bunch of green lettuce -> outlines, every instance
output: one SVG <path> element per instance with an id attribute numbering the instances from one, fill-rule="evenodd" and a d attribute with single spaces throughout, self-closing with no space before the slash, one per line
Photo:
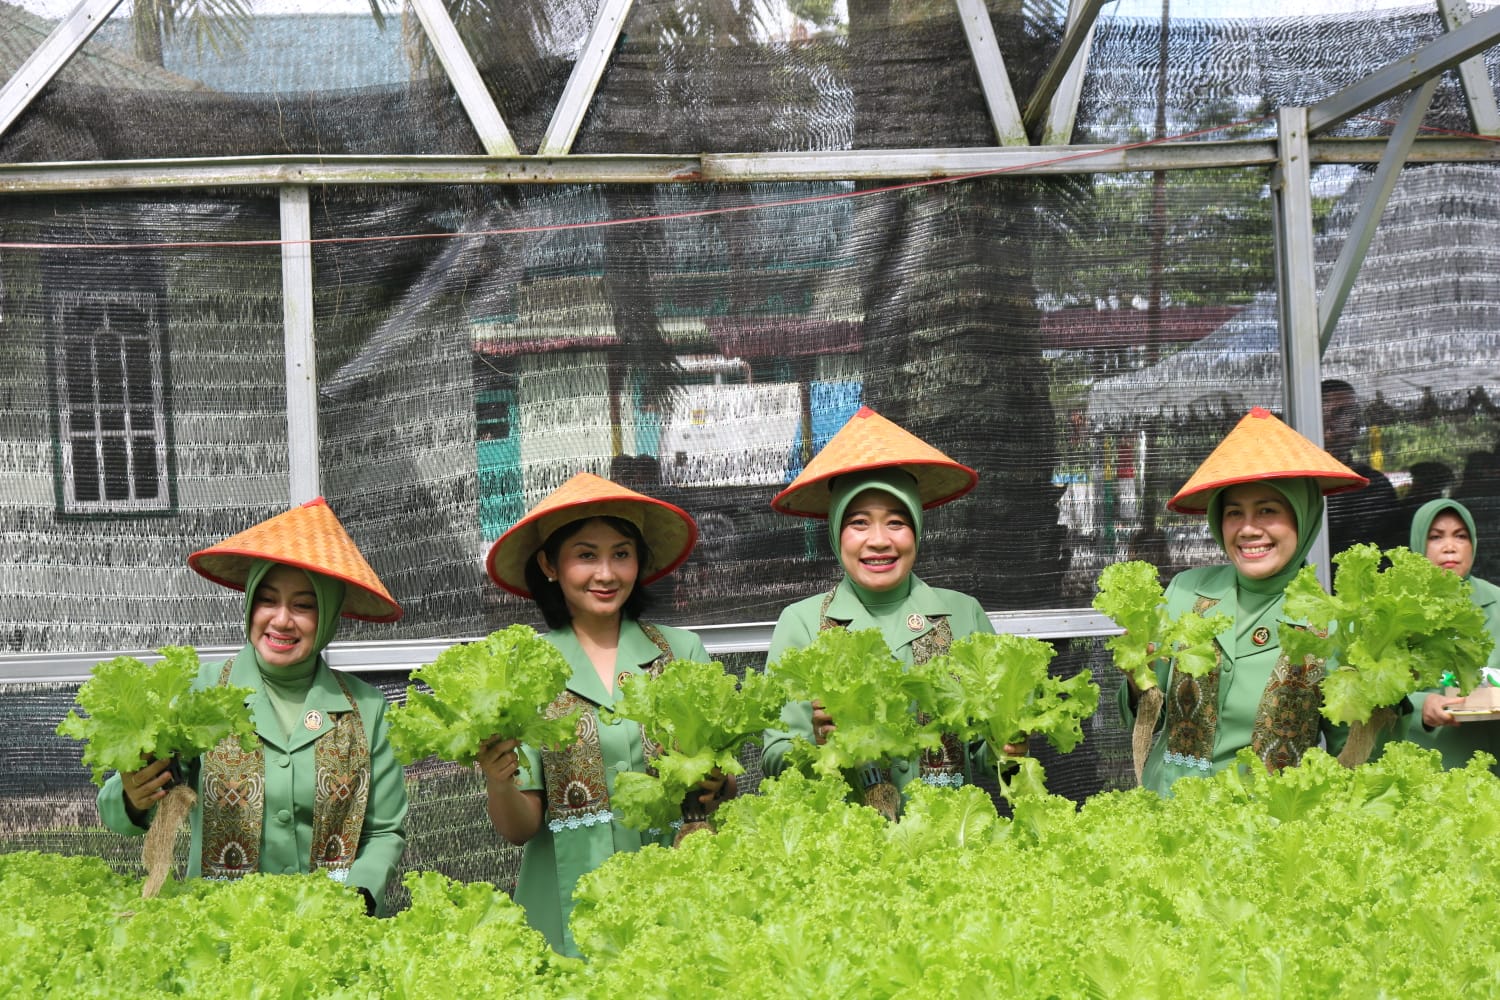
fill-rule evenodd
<path id="1" fill-rule="evenodd" d="M 932 658 L 923 667 L 940 694 L 935 700 L 940 727 L 964 740 L 983 739 L 997 752 L 1001 746 L 1019 742 L 1028 734 L 1044 736 L 1059 752 L 1068 753 L 1083 739 L 1082 721 L 1094 714 L 1100 694 L 1087 669 L 1064 681 L 1049 674 L 1048 665 L 1056 653 L 1053 646 L 1032 637 L 1007 634 L 998 635 L 975 633 L 953 644 L 945 655 Z"/>
<path id="2" fill-rule="evenodd" d="M 473 764 L 483 743 L 495 736 L 518 739 L 531 746 L 561 747 L 574 741 L 578 710 L 558 718 L 547 718 L 544 711 L 564 689 L 573 672 L 559 651 L 527 625 L 515 624 L 477 641 L 448 647 L 433 662 L 414 671 L 411 678 L 425 683 L 430 691 L 408 686 L 406 704 L 389 710 L 390 741 L 399 759 L 406 764 L 430 755 L 464 765 Z"/>
<path id="3" fill-rule="evenodd" d="M 628 825 L 638 830 L 665 829 L 672 821 L 682 819 L 683 798 L 717 767 L 726 775 L 745 772 L 737 756 L 743 745 L 777 722 L 787 695 L 779 679 L 751 670 L 740 684 L 718 664 L 674 659 L 657 675 L 637 675 L 626 682 L 615 706 L 600 713 L 638 722 L 648 739 L 659 745 L 662 753 L 652 762 L 655 775 L 625 770 L 616 774 L 613 801 Z"/>
<path id="4" fill-rule="evenodd" d="M 543 937 L 526 925 L 523 911 L 504 893 L 485 883 L 460 884 L 434 872 L 406 874 L 412 905 L 388 920 L 367 919 L 360 896 L 320 872 L 304 875 L 251 875 L 231 881 L 199 880 L 169 884 L 161 896 L 142 900 L 139 881 L 115 874 L 102 860 L 22 852 L 0 855 L 0 937 L 8 944 L 0 953 L 0 995 L 134 998 L 167 996 L 427 1000 L 484 995 L 540 999 L 583 995 L 570 978 L 581 972 L 580 962 L 553 954 Z"/>
<path id="5" fill-rule="evenodd" d="M 176 757 L 182 760 L 196 758 L 228 736 L 235 736 L 247 752 L 255 746 L 255 729 L 245 701 L 253 692 L 248 688 L 215 685 L 196 690 L 192 686 L 200 667 L 196 649 L 183 646 L 161 648 L 162 660 L 152 665 L 126 655 L 97 664 L 75 698 L 88 717 L 81 717 L 71 709 L 56 729 L 57 734 L 86 742 L 82 760 L 90 766 L 93 783 L 101 786 L 108 771 L 136 771 L 148 760 Z"/>
<path id="6" fill-rule="evenodd" d="M 810 759 L 814 772 L 825 777 L 841 776 L 843 770 L 909 756 L 940 745 L 942 729 L 936 724 L 918 722 L 917 711 L 933 714 L 935 692 L 925 673 L 910 671 L 892 653 L 877 629 L 852 631 L 842 628 L 823 629 L 809 646 L 786 651 L 776 663 L 774 675 L 785 687 L 787 701 L 819 701 L 836 724 L 821 747 L 812 748 L 804 741 L 792 753 L 797 760 Z"/>
<path id="7" fill-rule="evenodd" d="M 1468 582 L 1405 547 L 1386 550 L 1389 568 L 1380 569 L 1382 551 L 1372 543 L 1353 546 L 1336 556 L 1335 593 L 1324 592 L 1311 566 L 1304 567 L 1286 588 L 1285 611 L 1289 617 L 1305 620 L 1312 628 L 1281 628 L 1279 638 L 1283 650 L 1296 662 L 1309 655 L 1336 664 L 1322 680 L 1323 714 L 1334 723 L 1365 723 L 1377 708 L 1396 704 L 1413 691 L 1439 686 L 1444 672 L 1452 671 L 1464 693 L 1475 688 L 1494 645 L 1481 610 L 1472 603 Z"/>
<path id="8" fill-rule="evenodd" d="M 389 1000 L 450 1000 L 454 997 L 489 996 L 530 1000 L 581 995 L 569 983 L 572 977 L 581 977 L 585 969 L 579 960 L 555 954 L 540 933 L 528 926 L 523 909 L 488 882 L 460 883 L 435 872 L 409 872 L 402 879 L 410 894 L 411 906 L 382 921 L 363 958 L 367 966 L 358 980 L 361 995 Z"/>
<path id="9" fill-rule="evenodd" d="M 1165 657 L 1173 657 L 1175 668 L 1191 676 L 1201 676 L 1212 670 L 1217 660 L 1213 639 L 1233 623 L 1229 617 L 1219 613 L 1207 616 L 1187 612 L 1174 619 L 1167 612 L 1164 591 L 1160 584 L 1156 567 L 1144 561 L 1127 561 L 1106 566 L 1098 578 L 1098 591 L 1092 603 L 1094 608 L 1112 619 L 1124 632 L 1104 641 L 1117 668 L 1132 679 L 1137 690 L 1145 691 L 1158 686 L 1154 663 Z"/>
<path id="10" fill-rule="evenodd" d="M 1321 751 L 1310 751 L 1301 767 L 1270 773 L 1252 756 L 1208 779 L 1179 783 L 1169 799 L 1143 789 L 1094 795 L 1080 810 L 1053 796 L 1026 817 L 1000 818 L 981 789 L 915 787 L 898 824 L 846 803 L 833 782 L 812 782 L 793 771 L 720 809 L 717 836 L 688 838 L 678 849 L 618 853 L 581 881 L 571 927 L 589 965 L 587 996 L 764 996 L 1153 998 L 1398 996 L 1425 1000 L 1492 993 L 1500 945 L 1482 931 L 1500 918 L 1500 895 L 1481 891 L 1434 892 L 1433 886 L 1484 886 L 1500 864 L 1500 785 L 1484 756 L 1465 769 L 1442 772 L 1437 754 L 1397 743 L 1379 760 L 1359 770 L 1346 770 Z"/>

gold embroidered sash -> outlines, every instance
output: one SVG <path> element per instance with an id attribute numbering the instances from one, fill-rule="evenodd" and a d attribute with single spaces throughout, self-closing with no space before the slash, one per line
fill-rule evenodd
<path id="1" fill-rule="evenodd" d="M 227 737 L 203 756 L 199 783 L 203 817 L 202 875 L 209 878 L 235 878 L 258 871 L 265 802 L 265 761 L 261 743 L 249 752 L 242 751 L 235 737 Z M 346 872 L 355 859 L 370 789 L 370 759 L 361 714 L 343 677 L 333 673 L 352 709 L 333 714 L 333 728 L 318 738 L 314 747 L 314 811 L 309 870 L 326 869 L 332 872 Z M 224 666 L 218 684 L 226 685 L 233 663 L 231 658 Z"/>
<path id="2" fill-rule="evenodd" d="M 560 749 L 540 748 L 546 802 L 546 822 L 554 833 L 564 829 L 577 829 L 611 821 L 612 815 L 605 768 L 600 741 L 597 705 L 571 690 L 565 690 L 544 710 L 547 719 L 560 718 L 581 707 L 574 743 Z M 661 654 L 647 666 L 647 674 L 655 675 L 675 657 L 664 635 L 653 625 L 639 621 L 638 626 Z M 643 746 L 648 766 L 660 753 L 660 747 L 643 735 Z"/>
<path id="3" fill-rule="evenodd" d="M 1311 657 L 1297 667 L 1284 652 L 1278 657 L 1258 705 L 1252 728 L 1251 749 L 1272 771 L 1299 764 L 1305 751 L 1318 744 L 1320 732 L 1321 681 L 1325 672 L 1324 661 Z M 1212 771 L 1218 716 L 1219 683 L 1223 652 L 1215 642 L 1216 665 L 1209 673 L 1196 678 L 1174 670 L 1167 690 L 1164 763 L 1201 770 L 1205 775 Z M 1217 600 L 1199 596 L 1192 611 L 1202 616 L 1218 604 Z"/>

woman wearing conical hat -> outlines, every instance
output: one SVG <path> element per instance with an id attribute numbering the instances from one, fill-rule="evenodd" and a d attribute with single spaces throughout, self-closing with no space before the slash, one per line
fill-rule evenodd
<path id="1" fill-rule="evenodd" d="M 1283 614 L 1284 590 L 1301 568 L 1322 523 L 1325 495 L 1364 487 L 1365 479 L 1259 406 L 1238 422 L 1167 505 L 1178 513 L 1207 513 L 1209 531 L 1229 560 L 1227 564 L 1185 570 L 1172 579 L 1166 590 L 1167 613 L 1226 614 L 1234 624 L 1216 638 L 1217 667 L 1199 678 L 1174 671 L 1170 659 L 1157 663 L 1157 678 L 1165 699 L 1162 728 L 1146 759 L 1141 784 L 1164 794 L 1179 777 L 1211 775 L 1230 765 L 1242 748 L 1251 747 L 1272 769 L 1299 764 L 1304 752 L 1324 740 L 1330 753 L 1338 753 L 1348 733 L 1321 715 L 1321 683 L 1327 664 L 1292 664 L 1280 649 L 1279 628 L 1298 626 Z M 1127 725 L 1133 724 L 1138 695 L 1129 682 L 1121 688 L 1121 708 Z"/>
<path id="2" fill-rule="evenodd" d="M 771 505 L 780 513 L 828 520 L 828 541 L 844 572 L 833 589 L 786 607 L 775 625 L 767 660 L 769 670 L 786 651 L 811 645 L 821 630 L 841 626 L 850 630 L 879 629 L 893 655 L 906 664 L 920 663 L 947 650 L 952 642 L 974 633 L 994 633 L 994 628 L 978 602 L 966 594 L 929 586 L 913 572 L 922 534 L 923 512 L 963 496 L 977 484 L 977 474 L 865 406 L 854 415 Z M 788 704 L 781 718 L 786 728 L 766 732 L 761 766 L 765 775 L 779 774 L 795 737 L 821 745 L 837 723 L 816 702 Z M 918 777 L 935 784 L 961 784 L 972 766 L 967 750 L 952 741 L 919 760 L 895 760 L 876 784 L 902 788 Z M 890 813 L 896 805 L 872 803 Z"/>
<path id="3" fill-rule="evenodd" d="M 384 892 L 404 853 L 407 800 L 403 771 L 387 742 L 386 700 L 379 690 L 351 675 L 332 672 L 321 653 L 334 637 L 340 616 L 385 623 L 403 614 L 325 501 L 320 497 L 188 557 L 189 566 L 211 581 L 244 592 L 243 617 L 246 645 L 226 663 L 205 663 L 194 684 L 201 688 L 227 684 L 254 689 L 247 701 L 258 737 L 255 750 L 247 755 L 232 736 L 194 761 L 183 762 L 183 777 L 198 793 L 191 815 L 190 877 L 236 878 L 249 873 L 304 873 L 319 869 L 361 893 L 371 914 L 384 910 Z M 100 816 L 109 828 L 125 835 L 144 835 L 173 778 L 169 760 L 159 760 L 137 771 L 112 775 L 98 794 Z"/>
<path id="4" fill-rule="evenodd" d="M 1490 581 L 1471 575 L 1479 542 L 1472 514 L 1462 502 L 1439 497 L 1416 509 L 1410 526 L 1409 547 L 1433 563 L 1469 581 L 1471 601 L 1483 611 L 1487 629 L 1500 640 L 1500 588 Z M 1409 699 L 1414 711 L 1405 719 L 1407 739 L 1427 748 L 1440 750 L 1445 768 L 1464 767 L 1475 752 L 1481 750 L 1500 760 L 1500 726 L 1485 718 L 1473 719 L 1454 713 L 1463 710 L 1466 698 L 1437 689 L 1414 692 Z M 1500 676 L 1500 641 L 1486 664 L 1487 683 L 1481 690 L 1486 694 L 1494 694 L 1493 685 Z M 1490 768 L 1500 775 L 1500 762 Z"/>
<path id="5" fill-rule="evenodd" d="M 544 637 L 563 654 L 573 671 L 565 690 L 547 711 L 559 717 L 581 707 L 577 741 L 562 750 L 543 750 L 500 735 L 481 749 L 478 760 L 486 779 L 487 810 L 497 832 L 524 850 L 515 899 L 525 907 L 528 921 L 561 953 L 578 955 L 568 924 L 576 882 L 616 852 L 636 850 L 649 843 L 671 844 L 674 831 L 639 831 L 623 825 L 610 810 L 615 774 L 622 770 L 645 771 L 651 752 L 637 723 L 620 719 L 601 721 L 597 709 L 615 704 L 627 677 L 656 671 L 673 659 L 709 661 L 701 641 L 691 632 L 641 620 L 651 601 L 645 587 L 685 562 L 698 536 L 694 520 L 681 509 L 588 473 L 581 472 L 539 503 L 494 543 L 487 558 L 488 575 L 504 590 L 535 601 L 550 631 Z M 705 780 L 700 800 L 707 810 L 734 793 L 734 781 L 717 774 Z"/>

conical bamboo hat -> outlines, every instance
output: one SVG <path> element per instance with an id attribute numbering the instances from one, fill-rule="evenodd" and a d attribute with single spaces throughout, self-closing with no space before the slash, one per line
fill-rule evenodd
<path id="1" fill-rule="evenodd" d="M 244 591 L 253 560 L 266 560 L 282 563 L 342 580 L 348 585 L 341 613 L 344 617 L 377 622 L 396 621 L 404 612 L 386 589 L 324 499 L 319 497 L 187 557 L 190 568 L 217 584 Z"/>
<path id="2" fill-rule="evenodd" d="M 688 513 L 675 505 L 641 494 L 592 473 L 580 472 L 542 500 L 494 542 L 485 561 L 490 578 L 504 590 L 525 598 L 532 597 L 525 580 L 525 567 L 554 531 L 572 522 L 599 516 L 615 516 L 629 521 L 638 527 L 649 550 L 649 562 L 641 567 L 640 584 L 648 584 L 670 573 L 689 557 L 698 536 L 696 523 Z"/>
<path id="3" fill-rule="evenodd" d="M 1254 407 L 1222 440 L 1167 505 L 1169 509 L 1182 513 L 1204 513 L 1213 494 L 1221 488 L 1243 482 L 1308 477 L 1316 479 L 1321 492 L 1326 495 L 1360 489 L 1369 481 L 1343 464 L 1326 451 L 1261 407 Z"/>
<path id="4" fill-rule="evenodd" d="M 781 513 L 814 518 L 828 518 L 831 503 L 830 482 L 841 474 L 897 467 L 915 477 L 923 509 L 929 509 L 963 496 L 977 485 L 978 474 L 866 406 L 861 408 L 825 445 L 795 480 L 771 501 L 772 508 Z"/>

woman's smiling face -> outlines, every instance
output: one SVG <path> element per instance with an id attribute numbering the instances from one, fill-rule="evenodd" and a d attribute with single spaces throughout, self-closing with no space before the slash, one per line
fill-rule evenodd
<path id="1" fill-rule="evenodd" d="M 850 579 L 861 587 L 878 592 L 892 589 L 904 582 L 913 569 L 917 547 L 916 535 L 911 518 L 902 502 L 884 490 L 870 489 L 857 494 L 845 508 L 840 529 L 840 561 Z"/>
<path id="2" fill-rule="evenodd" d="M 1281 493 L 1265 482 L 1236 484 L 1226 489 L 1222 500 L 1221 529 L 1224 547 L 1231 562 L 1240 574 L 1251 579 L 1266 579 L 1276 575 L 1290 563 L 1298 547 L 1298 532 L 1294 514 L 1289 503 Z"/>
<path id="3" fill-rule="evenodd" d="M 249 622 L 249 640 L 266 666 L 287 667 L 302 662 L 314 654 L 319 612 L 316 594 L 306 573 L 299 569 L 285 565 L 276 565 L 267 572 L 255 590 Z"/>
<path id="4" fill-rule="evenodd" d="M 537 557 L 544 573 L 558 582 L 565 602 L 573 619 L 617 619 L 635 586 L 640 569 L 638 552 L 634 541 L 602 519 L 597 517 L 584 522 L 583 527 L 567 538 L 560 547 L 555 566 L 543 551 Z"/>

